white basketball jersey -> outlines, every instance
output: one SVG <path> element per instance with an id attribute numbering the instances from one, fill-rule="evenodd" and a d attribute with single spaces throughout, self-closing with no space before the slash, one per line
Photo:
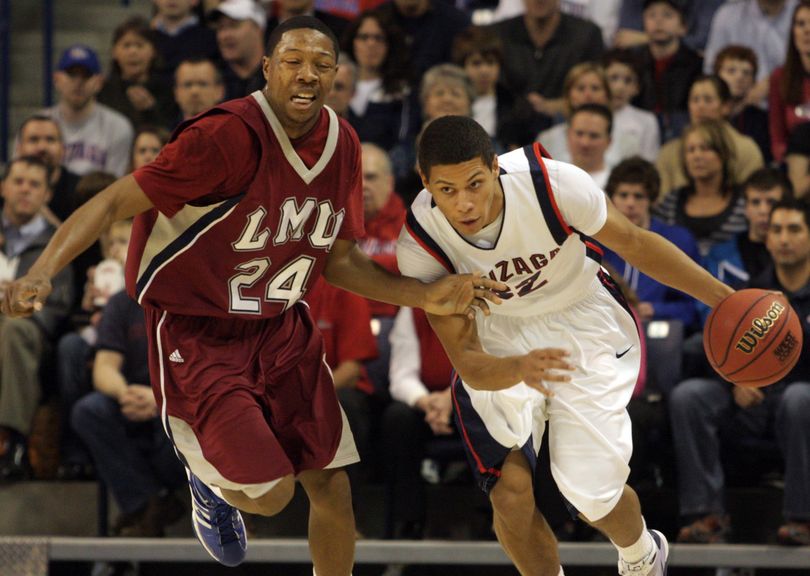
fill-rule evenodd
<path id="1" fill-rule="evenodd" d="M 542 146 L 535 144 L 499 156 L 500 180 L 504 195 L 504 213 L 499 237 L 490 249 L 474 245 L 456 231 L 435 204 L 427 189 L 420 193 L 409 210 L 398 248 L 399 267 L 402 273 L 426 281 L 436 279 L 436 260 L 449 273 L 482 272 L 508 285 L 509 290 L 501 294 L 504 303 L 491 309 L 494 315 L 519 316 L 537 315 L 558 310 L 578 300 L 591 291 L 600 268 L 601 248 L 588 237 L 599 231 L 606 221 L 607 207 L 605 195 L 585 172 L 572 165 L 544 158 Z M 424 256 L 429 253 L 434 263 Z"/>

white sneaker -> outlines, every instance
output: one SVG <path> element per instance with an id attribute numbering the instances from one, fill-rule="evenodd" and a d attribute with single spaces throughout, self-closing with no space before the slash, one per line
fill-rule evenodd
<path id="1" fill-rule="evenodd" d="M 668 546 L 668 541 L 662 533 L 656 530 L 649 530 L 655 546 L 655 551 L 647 558 L 634 564 L 630 564 L 620 558 L 618 564 L 619 574 L 622 576 L 666 576 L 667 572 Z"/>

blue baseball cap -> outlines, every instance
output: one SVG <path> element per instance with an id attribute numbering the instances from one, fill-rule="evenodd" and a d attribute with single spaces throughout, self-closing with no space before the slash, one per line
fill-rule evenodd
<path id="1" fill-rule="evenodd" d="M 99 74 L 101 70 L 100 62 L 96 53 L 93 49 L 85 45 L 78 44 L 68 47 L 62 54 L 59 60 L 57 70 L 64 71 L 74 67 L 80 67 L 85 69 L 92 74 Z"/>

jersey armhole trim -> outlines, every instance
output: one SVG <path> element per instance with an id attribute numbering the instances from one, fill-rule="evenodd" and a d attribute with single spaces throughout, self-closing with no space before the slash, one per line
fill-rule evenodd
<path id="1" fill-rule="evenodd" d="M 413 213 L 412 209 L 408 209 L 405 224 L 406 229 L 413 239 L 426 251 L 432 256 L 451 274 L 455 273 L 455 269 L 452 263 L 445 253 L 434 240 L 430 236 L 419 223 Z"/>
<path id="2" fill-rule="evenodd" d="M 543 157 L 549 157 L 547 152 L 540 143 L 535 143 L 530 147 L 524 149 L 529 162 L 530 170 L 537 198 L 540 204 L 544 219 L 557 245 L 562 245 L 568 237 L 572 234 L 572 230 L 563 217 L 556 202 L 550 183 L 546 167 L 543 161 Z"/>

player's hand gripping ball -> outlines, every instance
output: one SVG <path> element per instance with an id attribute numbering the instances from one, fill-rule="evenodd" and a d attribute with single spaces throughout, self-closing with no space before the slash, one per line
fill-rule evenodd
<path id="1" fill-rule="evenodd" d="M 788 374 L 798 360 L 802 349 L 803 337 L 801 321 L 782 293 L 757 289 L 744 289 L 736 292 L 722 300 L 713 310 L 707 320 L 704 330 L 704 348 L 710 364 L 723 378 L 739 386 L 752 387 L 763 387 L 778 381 Z"/>

